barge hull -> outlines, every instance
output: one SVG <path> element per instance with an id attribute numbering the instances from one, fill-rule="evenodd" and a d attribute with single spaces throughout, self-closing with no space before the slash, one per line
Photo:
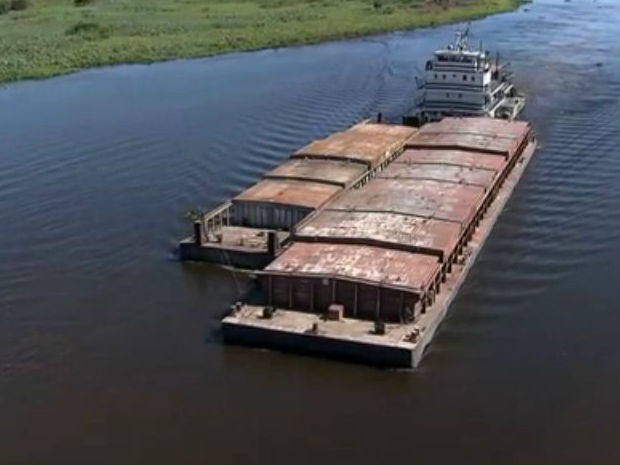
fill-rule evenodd
<path id="1" fill-rule="evenodd" d="M 374 344 L 367 341 L 312 334 L 295 328 L 278 328 L 267 325 L 261 325 L 247 324 L 229 317 L 223 321 L 222 326 L 224 338 L 227 343 L 260 348 L 264 348 L 300 354 L 387 368 L 409 368 L 417 366 L 418 361 L 414 359 L 416 353 L 409 348 L 383 344 Z"/>
<path id="2" fill-rule="evenodd" d="M 532 158 L 537 142 L 531 141 L 523 151 L 516 165 L 508 175 L 466 247 L 465 259 L 462 264 L 455 264 L 435 300 L 413 324 L 386 324 L 386 334 L 373 334 L 374 322 L 344 318 L 338 321 L 327 321 L 316 314 L 277 309 L 271 318 L 262 318 L 263 307 L 245 305 L 222 320 L 223 339 L 232 343 L 310 354 L 384 367 L 415 368 L 421 361 L 429 344 L 441 323 L 498 218 Z M 414 339 L 406 337 L 413 333 L 417 334 Z"/>

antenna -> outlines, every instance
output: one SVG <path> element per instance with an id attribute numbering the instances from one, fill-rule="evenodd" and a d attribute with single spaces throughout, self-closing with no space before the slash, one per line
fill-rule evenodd
<path id="1" fill-rule="evenodd" d="M 457 32 L 456 37 L 457 35 L 456 41 L 455 48 L 460 51 L 466 50 L 469 48 L 468 45 L 470 23 L 466 23 L 468 24 L 463 32 L 459 31 Z"/>

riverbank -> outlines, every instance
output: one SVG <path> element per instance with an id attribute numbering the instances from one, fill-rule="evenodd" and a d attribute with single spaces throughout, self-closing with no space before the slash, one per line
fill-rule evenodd
<path id="1" fill-rule="evenodd" d="M 91 67 L 124 63 L 145 63 L 172 59 L 205 56 L 231 52 L 312 43 L 467 20 L 516 8 L 522 2 L 518 0 L 351 0 L 257 0 L 245 2 L 236 1 L 170 0 L 129 0 L 122 2 L 111 0 L 65 0 L 31 1 L 0 0 L 0 83 L 31 78 L 43 78 Z"/>

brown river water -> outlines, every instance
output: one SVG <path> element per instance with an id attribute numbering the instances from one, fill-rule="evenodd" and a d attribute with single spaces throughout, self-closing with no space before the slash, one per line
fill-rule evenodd
<path id="1" fill-rule="evenodd" d="M 620 6 L 616 0 L 541 0 L 512 12 L 472 22 L 473 40 L 509 59 L 529 99 L 526 114 L 538 133 L 541 146 L 493 232 L 419 370 L 387 371 L 349 364 L 222 345 L 218 331 L 220 314 L 250 283 L 211 266 L 180 264 L 173 253 L 176 240 L 191 232 L 181 213 L 195 206 L 213 207 L 256 181 L 262 173 L 282 161 L 293 149 L 380 111 L 395 121 L 412 106 L 414 77 L 434 49 L 452 40 L 456 25 L 320 45 L 157 64 L 96 69 L 45 81 L 16 83 L 0 88 L 0 464 L 288 464 L 292 463 L 523 464 L 616 464 L 620 463 Z"/>

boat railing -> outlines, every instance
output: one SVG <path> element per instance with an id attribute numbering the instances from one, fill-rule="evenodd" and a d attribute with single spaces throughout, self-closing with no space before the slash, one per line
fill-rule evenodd
<path id="1" fill-rule="evenodd" d="M 231 201 L 228 201 L 205 213 L 200 220 L 203 238 L 210 242 L 216 242 L 220 232 L 224 226 L 230 226 L 233 221 L 234 216 L 233 205 Z"/>

